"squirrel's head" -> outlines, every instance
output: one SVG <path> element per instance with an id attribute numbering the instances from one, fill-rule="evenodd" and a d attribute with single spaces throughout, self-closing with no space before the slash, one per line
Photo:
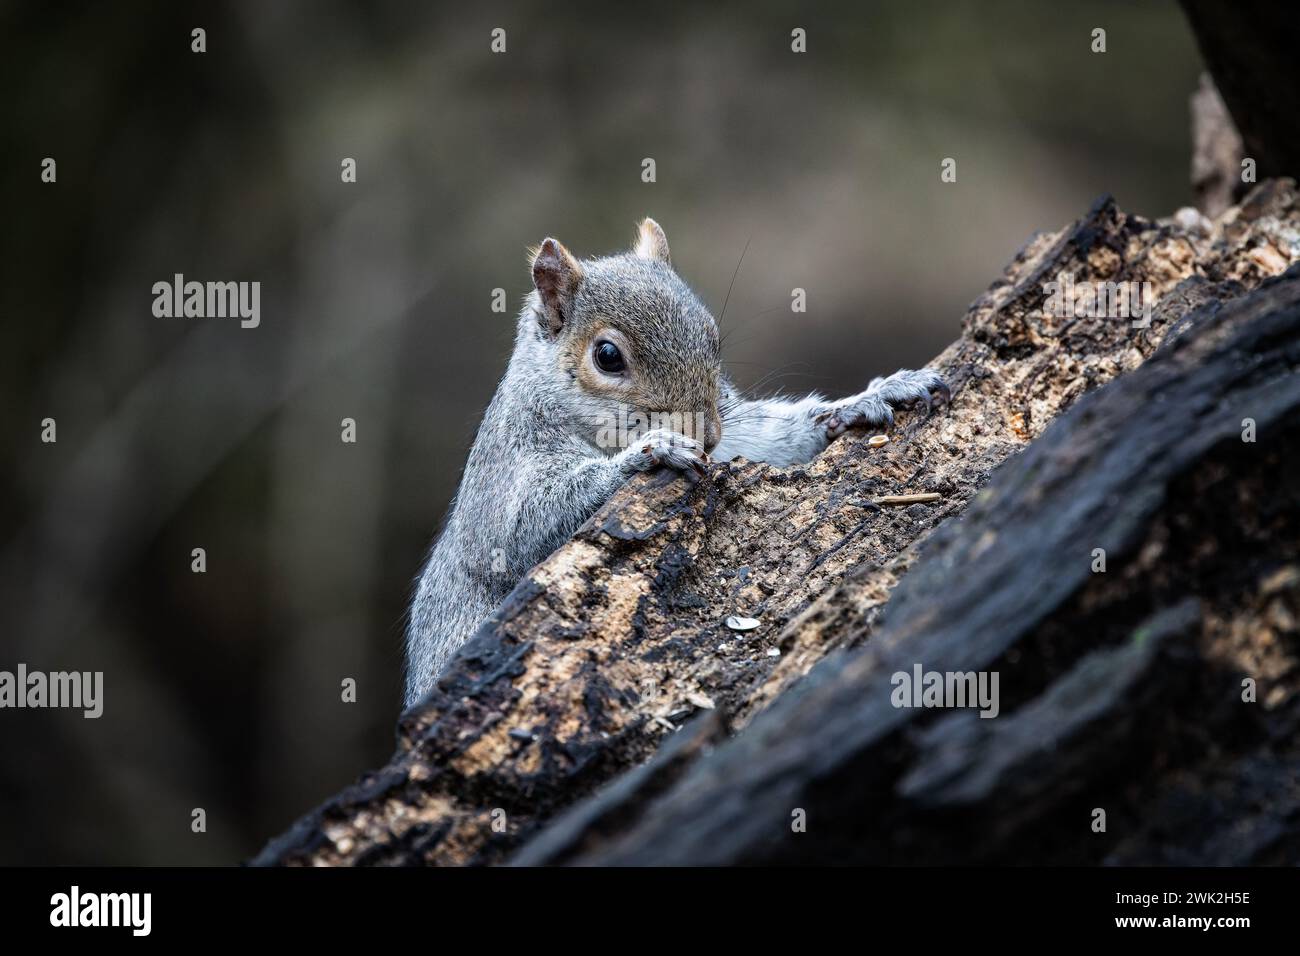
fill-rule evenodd
<path id="1" fill-rule="evenodd" d="M 594 425 L 604 437 L 595 443 L 611 452 L 631 441 L 637 433 L 659 427 L 688 434 L 711 449 L 722 436 L 718 407 L 721 379 L 718 330 L 714 318 L 672 268 L 666 236 L 659 224 L 648 218 L 640 223 L 635 243 L 629 252 L 580 262 L 559 242 L 549 237 L 532 253 L 531 266 L 535 291 L 525 309 L 525 332 L 544 345 L 557 380 L 565 384 L 566 412 L 574 421 Z"/>

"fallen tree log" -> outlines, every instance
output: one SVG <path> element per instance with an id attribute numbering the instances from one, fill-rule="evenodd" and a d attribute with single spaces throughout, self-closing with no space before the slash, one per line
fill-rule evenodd
<path id="1" fill-rule="evenodd" d="M 644 806 L 646 794 L 672 793 L 711 761 L 700 756 L 748 723 L 774 700 L 792 694 L 790 708 L 828 681 L 802 679 L 820 660 L 868 642 L 896 584 L 910 574 L 919 541 L 974 500 L 993 472 L 1085 393 L 1139 366 L 1188 315 L 1211 314 L 1300 259 L 1300 209 L 1293 181 L 1267 182 L 1211 224 L 1145 220 L 1122 212 L 1106 197 L 1065 231 L 1035 236 L 964 318 L 962 335 L 934 362 L 954 388 L 952 404 L 929 419 L 903 415 L 891 442 L 875 448 L 862 435 L 845 436 L 808 466 L 782 470 L 740 461 L 717 465 L 699 482 L 662 472 L 631 481 L 564 546 L 530 572 L 452 663 L 428 698 L 400 718 L 398 749 L 388 764 L 322 805 L 262 850 L 256 864 L 457 864 L 501 862 L 560 812 L 630 768 L 640 768 L 605 793 L 637 794 L 627 806 Z M 1144 329 L 1126 319 L 1049 310 L 1047 283 L 1065 273 L 1077 283 L 1146 282 L 1160 301 Z M 589 845 L 590 830 L 568 822 L 574 838 L 529 853 L 533 859 L 562 859 Z M 1159 665 L 1132 655 L 1096 665 L 1120 675 Z M 603 833 L 626 814 L 607 805 L 597 813 Z M 733 631 L 725 622 L 732 614 L 756 619 L 758 628 Z M 925 503 L 887 504 L 889 495 L 939 495 Z M 746 731 L 718 753 L 769 738 Z M 714 712 L 683 736 L 677 727 L 701 711 Z M 828 745 L 855 709 L 823 729 Z M 1055 660 L 1051 644 L 1034 645 L 1038 657 Z M 1163 630 L 1183 625 L 1175 615 L 1160 620 Z M 1052 674 L 1041 659 L 1025 663 Z M 659 760 L 644 765 L 669 740 Z"/>
<path id="2" fill-rule="evenodd" d="M 518 856 L 519 863 L 738 864 L 802 862 L 1020 864 L 1125 862 L 1209 865 L 1300 862 L 1300 376 L 1300 273 L 1299 265 L 1252 294 L 1192 311 L 1177 336 L 1142 367 L 1083 400 L 998 474 L 963 517 L 938 531 L 892 598 L 886 620 L 861 652 L 827 660 L 736 739 L 674 768 L 670 787 L 655 762 L 558 822 Z M 906 689 L 917 672 L 982 674 L 996 720 L 972 709 L 919 709 Z"/>

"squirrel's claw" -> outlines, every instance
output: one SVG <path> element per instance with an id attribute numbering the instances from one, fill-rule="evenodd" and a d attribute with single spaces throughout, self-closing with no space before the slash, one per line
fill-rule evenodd
<path id="1" fill-rule="evenodd" d="M 664 466 L 683 472 L 690 471 L 701 478 L 706 472 L 707 455 L 701 442 L 678 433 L 662 429 L 656 429 L 642 435 L 635 443 L 619 455 L 619 464 L 623 471 L 629 474 Z"/>
<path id="2" fill-rule="evenodd" d="M 818 412 L 813 418 L 826 426 L 828 439 L 834 439 L 852 427 L 889 428 L 894 425 L 894 408 L 924 405 L 928 417 L 932 410 L 934 398 L 939 398 L 946 404 L 951 401 L 951 391 L 936 371 L 928 369 L 915 370 L 901 370 L 888 377 L 875 379 L 865 391 L 835 403 Z"/>

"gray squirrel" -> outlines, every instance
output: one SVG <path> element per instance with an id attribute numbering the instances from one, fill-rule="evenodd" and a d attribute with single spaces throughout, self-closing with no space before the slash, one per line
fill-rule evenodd
<path id="1" fill-rule="evenodd" d="M 484 416 L 443 529 L 431 549 L 417 584 L 407 627 L 406 707 L 416 704 L 432 688 L 442 668 L 528 570 L 574 533 L 631 475 L 660 466 L 702 473 L 710 455 L 723 462 L 738 456 L 780 467 L 809 461 L 849 427 L 890 427 L 894 408 L 951 396 L 937 372 L 904 370 L 873 380 L 864 392 L 833 402 L 815 393 L 799 399 L 744 399 L 721 371 L 719 333 L 713 316 L 672 268 L 666 235 L 649 217 L 641 222 L 631 251 L 579 262 L 560 242 L 548 237 L 531 254 L 533 287 L 518 318 L 515 348 L 504 376 Z"/>

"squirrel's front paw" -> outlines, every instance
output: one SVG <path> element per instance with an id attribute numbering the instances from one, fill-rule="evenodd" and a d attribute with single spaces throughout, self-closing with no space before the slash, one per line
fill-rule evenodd
<path id="1" fill-rule="evenodd" d="M 852 427 L 869 427 L 888 428 L 894 423 L 894 408 L 923 404 L 929 414 L 934 397 L 940 397 L 945 403 L 951 400 L 951 392 L 939 374 L 929 369 L 901 370 L 887 377 L 873 380 L 867 390 L 819 410 L 814 418 L 825 425 L 828 439 L 834 439 Z"/>
<path id="2" fill-rule="evenodd" d="M 628 474 L 648 470 L 661 465 L 681 471 L 690 471 L 703 476 L 708 458 L 703 446 L 700 442 L 681 434 L 662 429 L 654 429 L 638 437 L 618 456 L 621 469 Z"/>

